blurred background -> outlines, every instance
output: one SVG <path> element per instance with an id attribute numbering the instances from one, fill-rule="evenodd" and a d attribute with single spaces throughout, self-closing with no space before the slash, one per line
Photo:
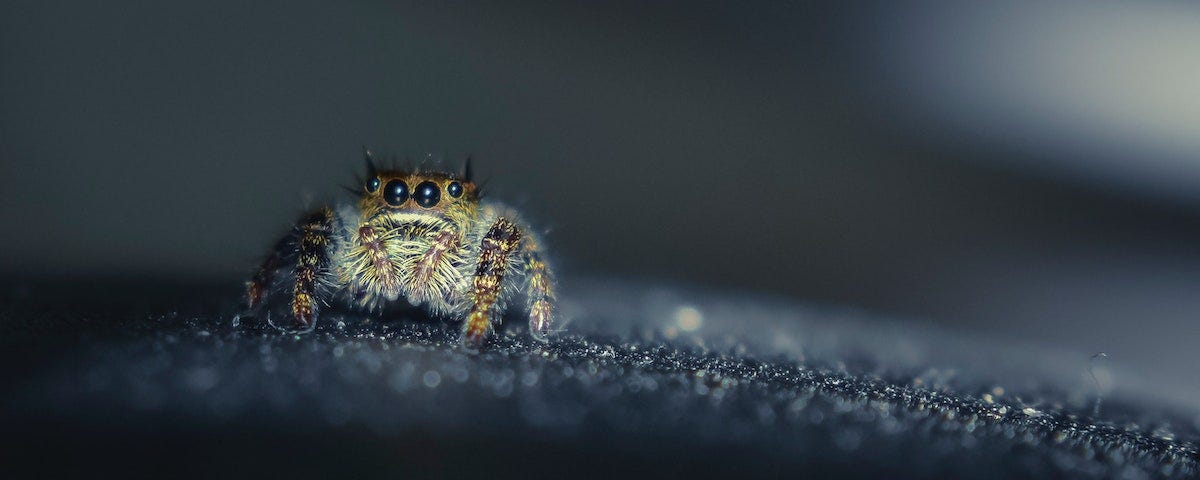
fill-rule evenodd
<path id="1" fill-rule="evenodd" d="M 495 198 L 515 203 L 552 232 L 547 238 L 565 275 L 646 278 L 722 291 L 766 293 L 814 303 L 897 315 L 917 324 L 1038 345 L 1095 353 L 1179 389 L 1162 395 L 1184 403 L 1200 388 L 1200 105 L 1200 5 L 1184 2 L 991 2 L 765 3 L 687 2 L 520 3 L 262 2 L 68 2 L 3 0 L 0 12 L 0 215 L 6 220 L 0 240 L 0 270 L 9 278 L 197 280 L 237 284 L 305 207 L 349 197 L 341 190 L 361 168 L 360 145 L 401 156 L 473 157 Z"/>

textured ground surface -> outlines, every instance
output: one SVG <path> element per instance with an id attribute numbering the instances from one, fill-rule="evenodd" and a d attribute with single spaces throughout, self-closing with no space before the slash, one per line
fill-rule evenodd
<path id="1" fill-rule="evenodd" d="M 1116 478 L 1194 477 L 1200 473 L 1200 410 L 1162 403 L 1144 386 L 1122 389 L 1121 375 L 1102 365 L 1088 375 L 1088 354 L 1037 349 L 919 328 L 912 322 L 866 318 L 853 312 L 810 308 L 776 301 L 596 282 L 575 282 L 562 309 L 573 320 L 549 345 L 530 341 L 517 321 L 511 322 L 482 353 L 457 348 L 455 327 L 435 320 L 328 316 L 313 334 L 289 335 L 232 313 L 237 286 L 103 284 L 7 286 L 0 314 L 6 466 L 81 473 L 104 469 L 148 474 L 249 475 L 408 474 L 596 477 L 614 474 L 775 476 L 789 472 L 851 476 L 1013 478 L 1035 477 Z M 1107 392 L 1098 419 L 1092 415 L 1097 391 Z"/>

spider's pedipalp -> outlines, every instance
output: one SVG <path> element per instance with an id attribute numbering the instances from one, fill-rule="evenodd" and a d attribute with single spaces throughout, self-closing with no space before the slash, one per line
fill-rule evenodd
<path id="1" fill-rule="evenodd" d="M 461 279 L 453 265 L 457 261 L 461 261 L 454 251 L 461 242 L 461 234 L 454 230 L 443 230 L 434 236 L 430 245 L 414 264 L 410 288 L 412 301 L 416 303 L 425 302 L 440 314 L 449 309 L 445 298 L 447 293 L 452 293 Z"/>

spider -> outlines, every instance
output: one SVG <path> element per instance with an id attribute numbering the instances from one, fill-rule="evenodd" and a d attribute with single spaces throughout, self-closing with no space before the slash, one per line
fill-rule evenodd
<path id="1" fill-rule="evenodd" d="M 289 319 L 300 331 L 312 331 L 322 307 L 336 304 L 375 312 L 394 302 L 406 302 L 436 316 L 463 319 L 461 340 L 466 347 L 479 348 L 513 300 L 524 298 L 531 337 L 544 342 L 555 316 L 555 281 L 545 259 L 541 240 L 513 208 L 480 198 L 480 189 L 471 179 L 470 158 L 461 175 L 414 169 L 378 169 L 370 151 L 364 148 L 367 176 L 360 189 L 350 189 L 359 197 L 357 203 L 318 208 L 308 213 L 275 246 L 247 285 L 246 303 L 251 312 L 267 304 L 271 293 L 287 295 L 290 301 Z"/>

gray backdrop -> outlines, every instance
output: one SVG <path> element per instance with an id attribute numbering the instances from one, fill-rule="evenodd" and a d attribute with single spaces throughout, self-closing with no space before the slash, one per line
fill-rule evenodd
<path id="1" fill-rule="evenodd" d="M 341 198 L 361 166 L 359 147 L 417 157 L 431 152 L 456 162 L 471 153 L 493 196 L 522 206 L 546 228 L 560 268 L 570 276 L 609 276 L 657 279 L 708 288 L 775 294 L 811 302 L 897 314 L 915 322 L 1080 351 L 1080 366 L 1098 350 L 1151 376 L 1180 375 L 1193 386 L 1199 378 L 1200 200 L 1200 68 L 1186 46 L 1200 44 L 1200 6 L 1078 3 L 967 6 L 931 3 L 814 5 L 613 2 L 585 5 L 438 2 L 437 6 L 365 2 L 3 2 L 0 8 L 0 200 L 0 268 L 12 278 L 81 278 L 210 279 L 236 285 L 273 241 L 306 206 Z"/>

